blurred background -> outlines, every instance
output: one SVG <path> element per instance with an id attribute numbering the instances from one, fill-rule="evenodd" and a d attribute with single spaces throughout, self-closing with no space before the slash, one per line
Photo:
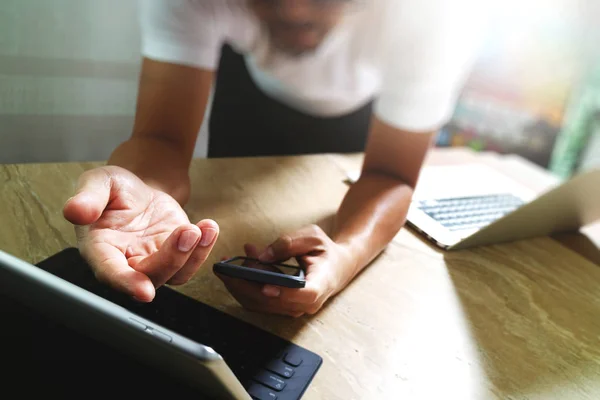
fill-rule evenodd
<path id="1" fill-rule="evenodd" d="M 105 160 L 113 149 L 130 134 L 133 120 L 139 62 L 139 34 L 136 22 L 136 1 L 106 0 L 2 0 L 0 16 L 0 163 L 87 160 Z"/>
<path id="2" fill-rule="evenodd" d="M 0 18 L 0 163 L 7 163 L 105 160 L 116 146 L 130 135 L 133 121 L 139 64 L 139 36 L 135 0 L 2 0 Z M 484 46 L 461 96 L 453 118 L 440 132 L 437 143 L 438 147 L 467 146 L 477 150 L 519 154 L 564 178 L 584 169 L 600 166 L 600 2 L 592 0 L 488 0 L 491 19 Z M 208 133 L 204 125 L 201 130 L 196 151 L 197 158 L 205 156 Z"/>
<path id="3" fill-rule="evenodd" d="M 477 62 L 464 89 L 452 120 L 439 134 L 437 146 L 467 146 L 474 149 L 518 154 L 553 172 L 560 177 L 566 178 L 581 170 L 600 165 L 600 2 L 593 0 L 490 0 L 488 33 Z"/>

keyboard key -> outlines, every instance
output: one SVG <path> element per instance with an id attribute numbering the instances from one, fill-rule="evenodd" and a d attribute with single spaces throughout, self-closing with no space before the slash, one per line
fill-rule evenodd
<path id="1" fill-rule="evenodd" d="M 279 375 L 285 378 L 291 378 L 293 375 L 295 371 L 293 368 L 278 360 L 274 360 L 272 361 L 266 365 L 266 369 Z"/>
<path id="2" fill-rule="evenodd" d="M 277 396 L 275 392 L 268 388 L 264 386 L 259 384 L 253 383 L 247 389 L 248 393 L 253 399 L 258 400 L 277 400 Z"/>
<path id="3" fill-rule="evenodd" d="M 283 348 L 279 350 L 278 349 L 277 355 L 274 357 L 277 359 L 282 359 L 286 353 L 287 349 L 288 348 Z"/>
<path id="4" fill-rule="evenodd" d="M 286 384 L 283 380 L 276 375 L 266 370 L 263 370 L 257 374 L 253 379 L 258 382 L 268 387 L 277 391 L 281 391 L 285 388 Z"/>
<path id="5" fill-rule="evenodd" d="M 480 196 L 452 199 L 442 199 L 437 201 L 435 206 L 426 206 L 422 202 L 420 208 L 430 216 L 444 226 L 451 230 L 461 230 L 484 226 L 502 217 L 524 203 L 523 201 L 512 195 L 491 195 L 487 196 Z"/>
<path id="6" fill-rule="evenodd" d="M 289 353 L 285 355 L 284 362 L 292 366 L 296 367 L 298 366 L 302 363 L 302 359 L 297 355 L 293 353 Z"/>

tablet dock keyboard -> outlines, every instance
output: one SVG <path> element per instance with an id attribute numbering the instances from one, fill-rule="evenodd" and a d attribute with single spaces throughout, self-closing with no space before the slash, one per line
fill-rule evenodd
<path id="1" fill-rule="evenodd" d="M 66 280 L 128 309 L 134 313 L 193 340 L 210 347 L 220 354 L 253 399 L 268 400 L 297 400 L 301 398 L 322 363 L 322 358 L 315 354 L 286 340 L 182 294 L 175 290 L 165 286 L 158 289 L 154 300 L 150 303 L 140 303 L 99 283 L 79 255 L 77 249 L 66 249 L 60 256 L 70 258 L 69 262 L 63 264 L 65 269 L 48 271 Z M 44 262 L 37 265 L 44 268 Z"/>

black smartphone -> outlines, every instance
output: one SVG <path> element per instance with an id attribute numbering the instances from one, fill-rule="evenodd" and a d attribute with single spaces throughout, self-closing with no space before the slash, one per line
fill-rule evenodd
<path id="1" fill-rule="evenodd" d="M 292 288 L 304 288 L 306 283 L 305 278 L 305 272 L 301 267 L 287 264 L 277 263 L 265 263 L 253 258 L 239 256 L 216 263 L 212 269 L 217 273 L 231 277 L 243 279 L 250 281 L 267 284 Z M 286 270 L 292 271 L 294 273 L 287 273 Z"/>

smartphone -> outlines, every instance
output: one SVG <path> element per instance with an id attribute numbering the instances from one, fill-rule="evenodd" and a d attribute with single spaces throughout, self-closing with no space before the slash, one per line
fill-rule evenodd
<path id="1" fill-rule="evenodd" d="M 231 277 L 237 278 L 260 283 L 292 288 L 304 288 L 306 284 L 304 271 L 301 267 L 287 264 L 277 263 L 265 263 L 253 258 L 240 256 L 216 263 L 213 267 L 214 272 Z M 286 273 L 286 270 L 290 270 L 294 273 Z"/>

